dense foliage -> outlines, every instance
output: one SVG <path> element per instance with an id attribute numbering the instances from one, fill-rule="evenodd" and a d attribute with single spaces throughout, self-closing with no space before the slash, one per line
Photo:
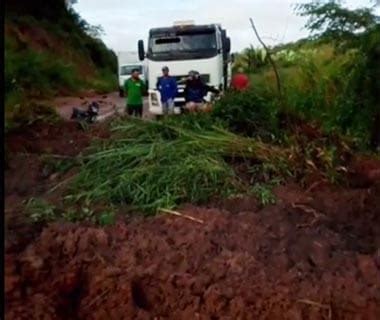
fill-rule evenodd
<path id="1" fill-rule="evenodd" d="M 310 37 L 290 44 L 280 45 L 270 49 L 277 66 L 284 89 L 284 102 L 280 105 L 287 109 L 280 111 L 294 113 L 307 120 L 317 122 L 327 131 L 336 131 L 357 138 L 360 145 L 364 148 L 370 147 L 375 148 L 380 145 L 380 107 L 379 103 L 380 83 L 380 28 L 379 19 L 374 13 L 373 8 L 346 9 L 340 1 L 313 1 L 295 6 L 297 13 L 308 18 L 306 27 L 310 32 Z M 250 47 L 237 56 L 237 66 L 242 67 L 251 75 L 253 88 L 259 95 L 267 95 L 271 93 L 275 96 L 276 84 L 273 71 L 268 63 L 262 49 L 254 49 Z"/>
<path id="2" fill-rule="evenodd" d="M 231 131 L 250 136 L 257 136 L 263 138 L 270 139 L 277 131 L 277 121 L 276 114 L 278 110 L 276 106 L 276 101 L 272 99 L 268 99 L 259 95 L 253 90 L 242 92 L 229 92 L 218 101 L 215 105 L 212 114 L 215 118 L 221 120 Z"/>
<path id="3" fill-rule="evenodd" d="M 347 81 L 346 86 L 336 93 L 336 108 L 339 119 L 337 123 L 345 133 L 361 132 L 365 142 L 373 147 L 380 145 L 380 129 L 377 125 L 380 114 L 380 103 L 379 99 L 380 85 L 379 77 L 380 73 L 380 18 L 373 13 L 374 7 L 351 10 L 343 7 L 340 1 L 315 1 L 313 2 L 299 5 L 297 9 L 300 15 L 309 17 L 306 26 L 313 36 L 325 41 L 331 41 L 339 51 L 343 48 L 346 52 L 349 48 L 355 52 L 350 62 L 343 66 L 341 75 L 346 77 Z"/>
<path id="4" fill-rule="evenodd" d="M 352 40 L 354 38 L 362 38 L 360 32 L 371 30 L 379 23 L 378 17 L 373 12 L 373 8 L 361 8 L 352 10 L 344 7 L 341 1 L 324 1 L 319 0 L 296 5 L 296 9 L 300 16 L 309 17 L 305 27 L 312 32 L 312 36 L 336 41 Z"/>

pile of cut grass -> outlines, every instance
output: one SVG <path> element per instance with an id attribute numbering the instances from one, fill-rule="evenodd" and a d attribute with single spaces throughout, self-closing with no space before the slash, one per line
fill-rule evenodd
<path id="1" fill-rule="evenodd" d="M 181 203 L 188 202 L 196 204 L 204 203 L 214 196 L 226 196 L 246 191 L 248 186 L 238 177 L 231 166 L 226 162 L 225 158 L 253 158 L 263 162 L 271 162 L 282 161 L 285 156 L 284 151 L 276 147 L 267 145 L 257 140 L 239 136 L 209 124 L 195 122 L 185 121 L 176 123 L 171 120 L 160 122 L 154 122 L 134 120 L 116 122 L 113 127 L 114 134 L 108 141 L 93 147 L 83 159 L 83 163 L 79 173 L 75 178 L 71 186 L 69 198 L 76 201 L 108 201 L 112 203 L 122 203 L 149 214 L 154 213 L 161 208 L 172 209 Z"/>

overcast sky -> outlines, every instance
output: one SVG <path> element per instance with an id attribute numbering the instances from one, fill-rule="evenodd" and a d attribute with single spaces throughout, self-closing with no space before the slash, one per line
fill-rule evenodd
<path id="1" fill-rule="evenodd" d="M 137 47 L 137 40 L 142 39 L 146 42 L 149 28 L 168 26 L 172 25 L 175 20 L 193 20 L 197 23 L 221 23 L 231 38 L 233 51 L 238 51 L 252 44 L 256 46 L 258 44 L 250 28 L 249 17 L 252 17 L 261 36 L 269 44 L 294 41 L 307 35 L 307 31 L 303 29 L 304 19 L 294 14 L 293 6 L 300 0 L 159 0 L 79 0 L 74 8 L 89 24 L 101 25 L 106 33 L 102 38 L 107 46 L 116 51 L 135 51 Z M 370 0 L 347 0 L 346 3 L 351 7 L 361 7 L 370 5 Z"/>

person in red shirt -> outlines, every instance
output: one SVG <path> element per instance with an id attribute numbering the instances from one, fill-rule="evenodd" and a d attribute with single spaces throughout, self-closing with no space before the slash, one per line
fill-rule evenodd
<path id="1" fill-rule="evenodd" d="M 242 68 L 239 68 L 237 73 L 232 77 L 231 84 L 232 89 L 239 91 L 243 91 L 247 89 L 250 85 L 250 82 L 248 76 L 244 74 Z"/>

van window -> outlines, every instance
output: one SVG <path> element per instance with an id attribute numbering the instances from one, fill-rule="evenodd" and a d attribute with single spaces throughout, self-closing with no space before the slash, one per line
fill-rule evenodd
<path id="1" fill-rule="evenodd" d="M 133 69 L 138 69 L 140 74 L 142 73 L 142 66 L 140 65 L 127 65 L 125 66 L 121 66 L 120 69 L 120 75 L 124 76 L 127 75 L 131 75 Z"/>

